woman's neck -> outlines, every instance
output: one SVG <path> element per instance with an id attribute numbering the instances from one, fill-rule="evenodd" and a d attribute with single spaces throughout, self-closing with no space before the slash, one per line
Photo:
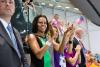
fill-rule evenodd
<path id="1" fill-rule="evenodd" d="M 45 34 L 41 32 L 38 32 L 34 35 L 40 36 L 44 36 Z"/>

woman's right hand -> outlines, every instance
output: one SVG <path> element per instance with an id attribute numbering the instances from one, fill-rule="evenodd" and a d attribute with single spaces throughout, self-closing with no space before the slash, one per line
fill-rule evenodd
<path id="1" fill-rule="evenodd" d="M 66 39 L 70 38 L 68 39 L 71 39 L 74 33 L 75 28 L 73 24 L 70 24 L 68 23 L 67 29 L 64 33 L 64 38 Z"/>

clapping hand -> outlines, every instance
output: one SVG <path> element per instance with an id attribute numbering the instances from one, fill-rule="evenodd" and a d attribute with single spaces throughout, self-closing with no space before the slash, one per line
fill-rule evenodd
<path id="1" fill-rule="evenodd" d="M 74 33 L 75 28 L 73 24 L 69 24 L 68 22 L 67 27 L 67 28 L 64 33 L 64 37 L 66 38 L 70 37 L 68 38 L 71 39 Z"/>
<path id="2" fill-rule="evenodd" d="M 80 53 L 80 51 L 82 47 L 79 45 L 77 45 L 75 49 L 76 52 Z"/>

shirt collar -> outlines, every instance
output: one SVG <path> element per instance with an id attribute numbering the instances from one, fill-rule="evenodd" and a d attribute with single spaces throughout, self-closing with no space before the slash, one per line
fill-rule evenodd
<path id="1" fill-rule="evenodd" d="M 0 20 L 4 27 L 7 28 L 7 27 L 9 23 L 7 23 L 4 19 L 0 18 Z"/>
<path id="2" fill-rule="evenodd" d="M 76 35 L 75 38 L 79 41 L 81 41 L 81 39 L 79 39 Z"/>

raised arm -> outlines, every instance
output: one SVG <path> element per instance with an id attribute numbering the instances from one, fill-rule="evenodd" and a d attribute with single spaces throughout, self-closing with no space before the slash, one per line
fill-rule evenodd
<path id="1" fill-rule="evenodd" d="M 77 45 L 76 50 L 75 48 L 76 52 L 74 56 L 75 57 L 67 56 L 66 61 L 67 59 L 67 63 L 68 62 L 72 65 L 74 66 L 75 64 L 79 59 L 79 58 L 81 47 L 80 45 Z"/>

